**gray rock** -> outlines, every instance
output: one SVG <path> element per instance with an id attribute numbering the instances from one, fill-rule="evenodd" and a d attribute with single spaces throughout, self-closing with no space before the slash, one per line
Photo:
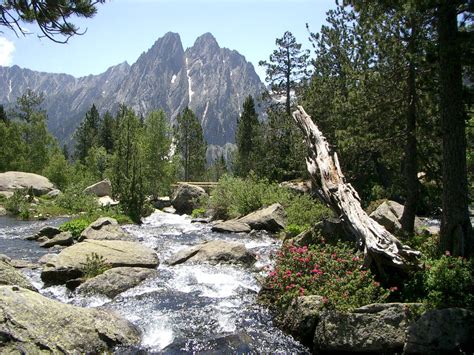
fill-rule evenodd
<path id="1" fill-rule="evenodd" d="M 8 258 L 3 258 L 3 256 L 0 260 L 0 285 L 13 285 L 24 288 L 34 291 L 38 291 L 25 276 L 14 268 L 11 264 L 11 260 Z"/>
<path id="2" fill-rule="evenodd" d="M 384 227 L 391 233 L 396 233 L 401 230 L 401 225 L 400 220 L 403 214 L 404 206 L 394 201 L 389 200 L 384 202 L 374 211 L 369 216 L 376 221 Z M 415 233 L 422 233 L 424 229 L 423 223 L 419 217 L 415 217 Z"/>
<path id="3" fill-rule="evenodd" d="M 172 207 L 167 207 L 163 208 L 163 212 L 167 213 L 174 214 L 176 213 L 176 209 L 175 208 L 171 206 Z"/>
<path id="4" fill-rule="evenodd" d="M 6 209 L 2 206 L 0 206 L 0 216 L 5 216 L 7 213 Z"/>
<path id="5" fill-rule="evenodd" d="M 309 296 L 301 296 L 293 299 L 281 321 L 278 322 L 280 327 L 308 347 L 312 348 L 314 335 L 316 326 L 318 323 L 320 318 L 320 314 L 323 309 L 324 304 L 323 301 L 323 297 L 315 295 Z"/>
<path id="6" fill-rule="evenodd" d="M 406 338 L 405 331 L 410 321 L 410 309 L 418 308 L 421 306 L 414 304 L 390 303 L 388 304 L 375 304 L 362 307 L 351 313 L 345 313 L 334 311 L 324 311 L 320 313 L 320 319 L 315 331 L 314 340 L 314 352 L 365 352 L 388 353 L 402 352 Z"/>
<path id="7" fill-rule="evenodd" d="M 54 266 L 54 262 L 53 261 L 57 256 L 59 254 L 53 254 L 52 253 L 44 255 L 38 260 L 38 264 L 42 265 L 53 266 Z"/>
<path id="8" fill-rule="evenodd" d="M 159 263 L 158 257 L 154 251 L 136 242 L 113 240 L 91 240 L 87 239 L 82 242 L 69 247 L 63 250 L 55 257 L 49 259 L 41 274 L 42 280 L 48 284 L 62 284 L 69 280 L 81 277 L 83 273 L 82 269 L 88 257 L 95 253 L 105 258 L 105 262 L 112 267 L 119 267 L 123 266 L 130 267 L 137 267 L 156 268 Z"/>
<path id="9" fill-rule="evenodd" d="M 62 194 L 62 192 L 58 189 L 54 189 L 52 190 L 46 194 L 46 197 L 51 198 L 55 198 Z"/>
<path id="10" fill-rule="evenodd" d="M 199 207 L 199 199 L 202 197 L 207 196 L 207 194 L 203 188 L 196 186 L 184 183 L 180 183 L 174 192 L 172 196 L 172 200 L 171 202 L 177 213 L 182 214 L 191 214 L 193 210 Z"/>
<path id="11" fill-rule="evenodd" d="M 112 186 L 110 180 L 106 179 L 94 184 L 87 187 L 83 190 L 84 193 L 94 195 L 98 197 L 109 196 L 113 195 L 112 194 Z"/>
<path id="12" fill-rule="evenodd" d="M 39 230 L 39 231 L 37 234 L 38 237 L 44 237 L 51 238 L 61 233 L 62 231 L 58 228 L 50 226 L 46 226 Z"/>
<path id="13" fill-rule="evenodd" d="M 0 191 L 13 192 L 17 190 L 32 188 L 35 195 L 38 196 L 44 195 L 56 188 L 46 177 L 36 174 L 23 172 L 10 171 L 8 172 L 0 173 Z"/>
<path id="14" fill-rule="evenodd" d="M 354 235 L 347 231 L 346 230 L 343 223 L 339 219 L 335 218 L 328 218 L 321 221 L 316 224 L 310 229 L 301 233 L 294 238 L 290 238 L 295 246 L 307 246 L 321 243 L 321 237 L 323 237 L 327 240 L 338 241 L 338 240 L 352 243 L 356 241 Z"/>
<path id="15" fill-rule="evenodd" d="M 89 294 L 101 294 L 111 298 L 113 298 L 119 294 L 131 288 L 136 286 L 149 277 L 153 277 L 158 275 L 158 271 L 153 269 L 133 267 L 117 267 L 106 271 L 102 274 L 88 280 L 76 289 L 78 293 Z"/>
<path id="16" fill-rule="evenodd" d="M 69 232 L 63 232 L 41 243 L 40 246 L 46 248 L 50 248 L 54 246 L 69 246 L 73 244 L 74 243 L 74 239 L 73 235 Z"/>
<path id="17" fill-rule="evenodd" d="M 170 207 L 171 205 L 171 200 L 169 196 L 162 196 L 164 197 L 159 197 L 152 201 L 153 204 L 155 208 L 162 210 L 164 209 L 162 208 Z"/>
<path id="18" fill-rule="evenodd" d="M 93 240 L 113 240 L 134 241 L 137 239 L 131 235 L 124 230 L 118 223 L 115 219 L 108 217 L 102 217 L 90 224 L 81 234 L 78 241 L 82 241 L 86 239 Z"/>
<path id="19" fill-rule="evenodd" d="M 220 232 L 227 233 L 227 232 L 234 233 L 249 233 L 251 230 L 250 226 L 247 224 L 237 220 L 230 220 L 226 221 L 218 221 L 213 224 L 211 229 L 216 232 Z"/>
<path id="20" fill-rule="evenodd" d="M 111 206 L 115 206 L 119 204 L 120 202 L 113 199 L 109 196 L 98 197 L 98 204 L 103 207 Z"/>
<path id="21" fill-rule="evenodd" d="M 211 264 L 225 263 L 234 264 L 241 264 L 245 266 L 250 266 L 254 264 L 256 260 L 255 255 L 246 249 L 245 245 L 241 243 L 217 240 L 204 243 L 182 250 L 168 260 L 168 264 L 175 265 L 186 262 L 197 263 L 201 263 L 203 262 Z"/>
<path id="22" fill-rule="evenodd" d="M 237 220 L 240 222 L 248 224 L 252 229 L 262 230 L 266 230 L 270 232 L 277 232 L 285 227 L 287 222 L 286 219 L 286 214 L 283 208 L 278 202 L 267 207 L 262 208 L 243 217 Z"/>
<path id="23" fill-rule="evenodd" d="M 474 352 L 474 344 L 473 340 L 474 332 L 474 312 L 469 310 L 457 308 L 432 310 L 425 313 L 415 322 L 408 327 L 404 352 L 408 354 L 447 354 L 462 353 L 469 354 Z"/>
<path id="24" fill-rule="evenodd" d="M 9 286 L 0 286 L 0 331 L 2 335 L 0 343 L 0 354 L 39 354 L 52 353 L 56 354 L 97 353 L 111 352 L 115 346 L 128 346 L 137 345 L 141 339 L 138 331 L 131 323 L 108 311 L 91 308 L 80 308 L 49 299 L 38 293 L 21 288 Z"/>

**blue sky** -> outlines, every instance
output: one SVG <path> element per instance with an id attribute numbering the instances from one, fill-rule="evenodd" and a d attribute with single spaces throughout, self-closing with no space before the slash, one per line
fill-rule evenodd
<path id="1" fill-rule="evenodd" d="M 18 37 L 5 28 L 0 28 L 0 65 L 7 66 L 14 65 L 40 71 L 71 74 L 77 77 L 104 72 L 109 67 L 125 61 L 132 65 L 141 53 L 147 51 L 159 37 L 170 31 L 179 33 L 185 49 L 193 45 L 195 39 L 203 33 L 210 32 L 215 36 L 220 46 L 237 50 L 253 63 L 259 75 L 264 79 L 264 69 L 258 67 L 258 61 L 267 59 L 275 47 L 275 39 L 281 37 L 285 31 L 290 30 L 304 47 L 310 49 L 310 45 L 307 39 L 308 35 L 305 24 L 309 24 L 312 31 L 318 31 L 325 20 L 327 10 L 335 7 L 335 0 L 111 0 L 99 6 L 97 15 L 90 19 L 79 19 L 72 21 L 84 29 L 88 28 L 85 35 L 71 38 L 67 44 L 56 44 L 44 38 L 39 40 L 35 34 L 38 32 L 34 25 L 28 24 L 24 27 L 34 34 Z"/>

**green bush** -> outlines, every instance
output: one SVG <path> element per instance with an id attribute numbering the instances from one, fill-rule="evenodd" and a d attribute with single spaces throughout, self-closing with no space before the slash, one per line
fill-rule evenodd
<path id="1" fill-rule="evenodd" d="M 390 291 L 383 288 L 375 280 L 370 271 L 362 269 L 363 261 L 360 254 L 355 254 L 352 249 L 342 244 L 334 245 L 321 244 L 308 247 L 298 247 L 290 243 L 286 243 L 277 254 L 275 269 L 267 276 L 266 285 L 270 292 L 271 297 L 279 308 L 286 308 L 293 298 L 304 295 L 318 295 L 323 297 L 326 308 L 347 311 L 373 302 L 382 302 L 388 298 Z"/>
<path id="2" fill-rule="evenodd" d="M 310 227 L 309 225 L 305 225 L 301 226 L 296 224 L 290 224 L 286 226 L 284 230 L 285 235 L 289 238 L 293 238 L 305 231 L 309 229 Z"/>
<path id="3" fill-rule="evenodd" d="M 299 195 L 286 188 L 281 187 L 274 183 L 270 183 L 266 180 L 259 180 L 252 175 L 245 179 L 238 178 L 225 175 L 220 179 L 218 184 L 211 194 L 210 201 L 210 208 L 215 211 L 217 218 L 227 219 L 234 218 L 250 213 L 264 206 L 279 202 L 284 208 L 288 217 L 288 224 L 292 224 L 297 225 L 303 228 L 308 225 L 313 225 L 324 218 L 332 215 L 330 210 L 307 195 Z"/>
<path id="4" fill-rule="evenodd" d="M 474 309 L 474 264 L 473 259 L 468 260 L 464 258 L 445 255 L 439 259 L 429 262 L 426 267 L 426 271 L 424 277 L 425 288 L 427 294 L 426 301 L 429 308 L 440 308 L 461 307 L 470 309 Z"/>
<path id="5" fill-rule="evenodd" d="M 206 212 L 206 209 L 204 208 L 195 208 L 197 209 L 193 209 L 192 214 L 191 213 L 192 218 L 199 218 L 204 216 Z"/>
<path id="6" fill-rule="evenodd" d="M 69 187 L 61 194 L 56 198 L 56 204 L 61 207 L 72 213 L 87 212 L 91 212 L 95 210 L 99 207 L 95 197 L 94 196 L 83 193 L 81 187 L 77 185 L 74 185 Z"/>
<path id="7" fill-rule="evenodd" d="M 83 278 L 87 279 L 92 278 L 101 274 L 111 268 L 106 262 L 106 260 L 103 256 L 93 252 L 91 254 L 86 256 L 86 262 L 82 264 Z"/>
<path id="8" fill-rule="evenodd" d="M 94 221 L 90 218 L 85 217 L 81 217 L 64 223 L 59 227 L 61 231 L 70 231 L 74 238 L 78 238 L 83 231 L 85 229 L 86 229 L 89 224 L 93 222 Z"/>
<path id="9" fill-rule="evenodd" d="M 18 190 L 14 191 L 13 195 L 5 201 L 5 205 L 4 206 L 7 211 L 16 216 L 18 216 L 23 219 L 28 219 L 30 214 L 29 209 L 30 205 L 28 201 L 28 192 L 26 188 L 22 190 Z"/>

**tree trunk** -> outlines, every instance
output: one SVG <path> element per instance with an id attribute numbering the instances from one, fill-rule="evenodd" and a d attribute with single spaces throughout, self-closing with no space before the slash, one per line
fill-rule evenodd
<path id="1" fill-rule="evenodd" d="M 310 117 L 300 105 L 297 110 L 293 113 L 293 117 L 304 134 L 308 150 L 306 161 L 308 170 L 313 179 L 321 186 L 324 199 L 340 217 L 345 226 L 356 236 L 358 247 L 364 250 L 366 268 L 374 261 L 382 275 L 385 267 L 394 267 L 399 269 L 406 270 L 417 267 L 417 258 L 421 253 L 403 244 L 383 227 L 368 216 L 361 206 L 359 196 L 351 184 L 347 183 L 342 173 L 336 153 L 332 152 L 326 139 Z"/>
<path id="2" fill-rule="evenodd" d="M 440 77 L 440 96 L 441 124 L 443 135 L 443 185 L 442 208 L 442 218 L 440 238 L 440 252 L 448 251 L 455 256 L 469 256 L 473 251 L 472 228 L 469 217 L 468 208 L 468 199 L 465 126 L 466 112 L 465 114 L 462 89 L 462 72 L 458 36 L 456 2 L 449 0 L 442 0 L 438 10 L 439 59 Z"/>
<path id="3" fill-rule="evenodd" d="M 408 90 L 407 101 L 408 105 L 406 119 L 406 133 L 404 175 L 406 187 L 406 197 L 403 214 L 400 221 L 403 231 L 412 236 L 414 232 L 414 224 L 418 199 L 417 156 L 416 122 L 417 118 L 417 101 L 416 78 L 416 69 L 414 59 L 416 52 L 416 38 L 417 30 L 416 25 L 413 21 L 411 24 L 412 30 L 408 45 L 408 51 L 409 57 L 407 86 Z"/>

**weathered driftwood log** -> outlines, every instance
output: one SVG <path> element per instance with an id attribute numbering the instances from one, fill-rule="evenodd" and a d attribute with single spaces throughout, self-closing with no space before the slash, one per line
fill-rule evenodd
<path id="1" fill-rule="evenodd" d="M 308 152 L 306 160 L 308 171 L 320 186 L 323 193 L 323 197 L 330 207 L 338 214 L 345 225 L 357 237 L 358 247 L 364 251 L 366 268 L 374 261 L 382 274 L 385 266 L 395 267 L 404 270 L 418 266 L 417 259 L 421 253 L 403 244 L 382 226 L 368 216 L 361 206 L 359 196 L 355 189 L 347 182 L 341 170 L 336 152 L 332 151 L 325 137 L 302 107 L 298 106 L 297 110 L 293 113 L 293 117 L 305 136 Z"/>

